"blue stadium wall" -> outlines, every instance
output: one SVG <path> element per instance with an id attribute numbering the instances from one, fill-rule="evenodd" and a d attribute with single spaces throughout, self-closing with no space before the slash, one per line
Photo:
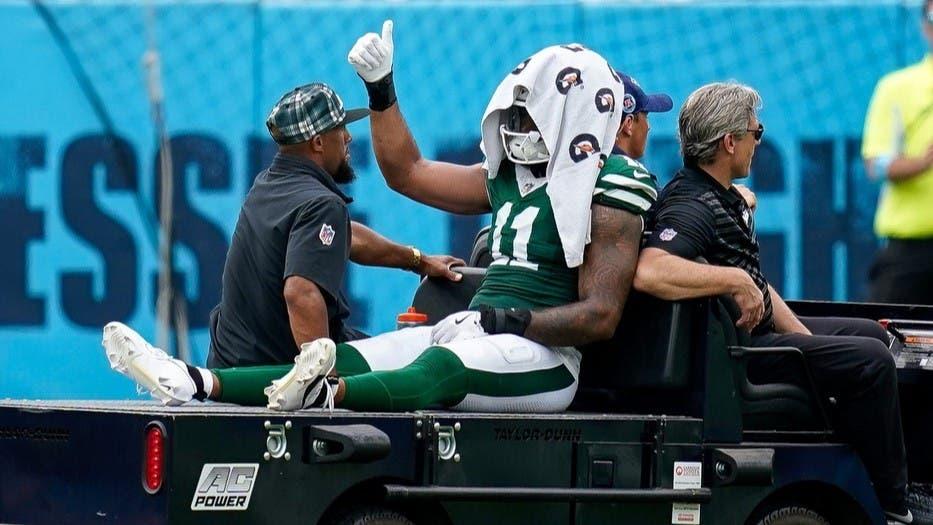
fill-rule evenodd
<path id="1" fill-rule="evenodd" d="M 378 31 L 385 17 L 395 19 L 396 81 L 402 108 L 425 156 L 463 162 L 478 161 L 479 119 L 489 96 L 499 80 L 526 56 L 549 44 L 580 42 L 603 53 L 617 68 L 632 74 L 648 89 L 670 92 L 677 108 L 691 90 L 706 82 L 733 79 L 758 87 L 765 101 L 760 115 L 767 129 L 748 182 L 759 195 L 758 223 L 766 273 L 787 298 L 864 299 L 867 270 L 877 244 L 870 225 L 879 187 L 864 175 L 858 153 L 865 108 L 877 79 L 886 72 L 919 59 L 924 51 L 915 2 L 697 2 L 689 3 L 643 2 L 573 2 L 253 3 L 157 3 L 154 12 L 165 85 L 165 106 L 174 157 L 176 264 L 188 298 L 195 362 L 205 362 L 208 312 L 218 302 L 223 261 L 243 196 L 274 150 L 263 126 L 265 113 L 281 93 L 298 84 L 318 79 L 333 84 L 349 106 L 366 105 L 364 88 L 346 61 L 346 52 L 363 32 Z M 156 214 L 156 147 L 140 60 L 146 45 L 145 4 L 78 2 L 47 3 L 13 2 L 0 6 L 0 219 L 0 397 L 122 398 L 134 396 L 131 384 L 108 369 L 100 344 L 100 327 L 110 320 L 122 320 L 153 339 L 157 255 L 152 217 Z M 489 217 L 453 217 L 410 202 L 388 190 L 377 172 L 365 121 L 351 126 L 353 159 L 360 177 L 351 187 L 353 216 L 395 240 L 434 253 L 467 254 L 475 232 Z M 390 329 L 417 284 L 415 275 L 398 271 L 352 267 L 346 286 L 353 299 L 355 325 L 373 333 Z M 676 112 L 653 116 L 647 164 L 666 182 L 677 167 Z"/>

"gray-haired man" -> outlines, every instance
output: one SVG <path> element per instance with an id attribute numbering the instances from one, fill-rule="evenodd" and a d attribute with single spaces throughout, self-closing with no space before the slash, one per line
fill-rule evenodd
<path id="1" fill-rule="evenodd" d="M 838 400 L 833 412 L 837 433 L 849 441 L 866 466 L 887 517 L 900 523 L 913 522 L 906 504 L 907 469 L 894 360 L 887 348 L 888 336 L 879 324 L 871 320 L 827 318 L 797 318 L 762 274 L 753 214 L 732 181 L 749 176 L 755 149 L 765 131 L 756 114 L 762 100 L 754 89 L 737 83 L 717 83 L 700 87 L 689 96 L 679 114 L 679 136 L 685 165 L 662 191 L 649 216 L 649 228 L 653 232 L 640 256 L 634 283 L 636 288 L 669 301 L 715 295 L 732 295 L 741 310 L 738 326 L 751 332 L 752 346 L 794 346 L 803 351 L 822 393 Z M 798 382 L 799 370 L 787 355 L 773 355 L 755 361 L 751 372 L 757 382 Z M 709 264 L 692 261 L 702 256 Z"/>

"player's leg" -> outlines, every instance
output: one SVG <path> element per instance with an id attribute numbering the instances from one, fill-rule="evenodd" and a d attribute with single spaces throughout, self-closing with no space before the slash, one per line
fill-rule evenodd
<path id="1" fill-rule="evenodd" d="M 264 406 L 268 402 L 264 389 L 275 380 L 283 377 L 294 366 L 293 362 L 279 365 L 224 367 L 210 367 L 210 372 L 215 380 L 213 390 L 208 393 L 208 398 L 212 400 L 250 406 Z M 362 355 L 351 346 L 338 343 L 336 347 L 336 370 L 343 375 L 352 375 L 369 371 L 370 369 Z M 343 325 L 342 333 L 332 334 L 334 338 L 343 341 L 354 341 L 366 339 L 365 335 L 349 326 Z"/>
<path id="2" fill-rule="evenodd" d="M 272 381 L 283 377 L 293 368 L 294 364 L 272 365 L 210 369 L 190 366 L 148 343 L 136 332 L 122 323 L 112 322 L 104 328 L 102 341 L 112 368 L 133 380 L 143 389 L 167 405 L 177 405 L 195 399 L 208 399 L 250 406 L 265 406 L 268 400 L 264 390 Z M 430 327 L 417 327 L 336 346 L 336 371 L 345 376 L 408 365 L 430 340 Z"/>
<path id="3" fill-rule="evenodd" d="M 550 348 L 515 335 L 503 334 L 485 338 L 487 344 L 478 352 L 456 344 L 450 345 L 450 349 L 460 357 L 467 369 L 470 382 L 469 391 L 462 401 L 450 408 L 463 411 L 520 412 L 561 412 L 570 405 L 577 390 L 580 365 L 580 354 L 574 347 Z"/>
<path id="4" fill-rule="evenodd" d="M 374 337 L 335 345 L 335 370 L 338 375 L 346 377 L 377 370 L 400 368 L 412 362 L 430 342 L 430 327 L 417 327 L 379 335 Z M 217 387 L 209 397 L 213 400 L 249 406 L 266 406 L 269 401 L 266 389 L 275 381 L 286 376 L 295 365 L 290 363 L 281 365 L 239 367 L 210 370 L 217 379 Z M 285 385 L 270 390 L 281 390 Z"/>
<path id="5" fill-rule="evenodd" d="M 564 410 L 571 402 L 576 389 L 580 355 L 573 349 L 555 350 L 514 335 L 502 334 L 430 347 L 409 366 L 395 371 L 377 372 L 344 378 L 338 407 L 356 410 L 414 410 L 437 406 L 451 407 L 457 410 L 515 412 L 554 412 Z"/>
<path id="6" fill-rule="evenodd" d="M 416 360 L 424 350 L 431 345 L 431 326 L 419 326 L 388 332 L 372 337 L 338 345 L 338 351 L 336 371 L 339 376 L 344 377 L 375 371 L 395 370 L 407 366 Z M 346 348 L 341 352 L 340 347 Z"/>
<path id="7" fill-rule="evenodd" d="M 411 364 L 431 342 L 431 327 L 414 327 L 386 333 L 374 337 L 336 345 L 334 350 L 337 376 L 350 377 L 375 371 L 395 370 Z M 316 375 L 331 375 L 331 370 L 325 366 L 329 362 L 328 347 L 312 346 L 307 352 L 302 344 L 302 352 L 296 359 L 295 365 L 277 369 L 278 374 L 272 377 L 264 376 L 265 382 L 259 390 L 252 384 L 250 391 L 250 404 L 261 403 L 278 410 L 292 410 L 313 405 L 319 389 Z M 325 371 L 318 370 L 318 363 L 324 363 Z M 264 394 L 261 400 L 255 397 L 257 391 Z M 312 394 L 309 389 L 316 390 Z"/>

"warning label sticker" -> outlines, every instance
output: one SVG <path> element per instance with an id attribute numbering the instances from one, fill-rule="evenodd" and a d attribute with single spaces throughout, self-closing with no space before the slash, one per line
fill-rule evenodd
<path id="1" fill-rule="evenodd" d="M 700 525 L 700 504 L 696 503 L 672 503 L 672 514 L 671 523 L 677 525 Z"/>
<path id="2" fill-rule="evenodd" d="M 701 488 L 702 472 L 702 464 L 699 462 L 675 462 L 673 472 L 673 489 L 696 489 Z"/>
<path id="3" fill-rule="evenodd" d="M 678 490 L 697 489 L 701 488 L 702 478 L 702 463 L 698 462 L 675 462 L 673 470 L 673 489 Z M 672 504 L 672 512 L 671 523 L 677 525 L 700 525 L 700 504 L 696 503 L 678 503 L 676 502 Z"/>

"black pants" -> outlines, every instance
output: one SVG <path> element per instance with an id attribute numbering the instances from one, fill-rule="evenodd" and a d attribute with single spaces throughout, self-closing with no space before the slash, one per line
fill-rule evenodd
<path id="1" fill-rule="evenodd" d="M 871 302 L 929 305 L 933 304 L 933 238 L 929 239 L 907 240 L 891 239 L 878 254 L 870 270 L 870 298 Z"/>
<path id="2" fill-rule="evenodd" d="M 815 335 L 769 333 L 751 337 L 753 346 L 791 346 L 799 348 L 805 355 L 817 386 L 823 396 L 836 398 L 837 402 L 831 414 L 836 432 L 852 446 L 865 465 L 883 507 L 887 510 L 903 509 L 906 501 L 907 471 L 895 362 L 888 348 L 888 335 L 877 322 L 865 319 L 839 318 L 801 318 L 801 322 Z M 749 374 L 754 381 L 789 382 L 800 383 L 799 361 L 789 356 L 768 356 L 754 361 Z"/>

